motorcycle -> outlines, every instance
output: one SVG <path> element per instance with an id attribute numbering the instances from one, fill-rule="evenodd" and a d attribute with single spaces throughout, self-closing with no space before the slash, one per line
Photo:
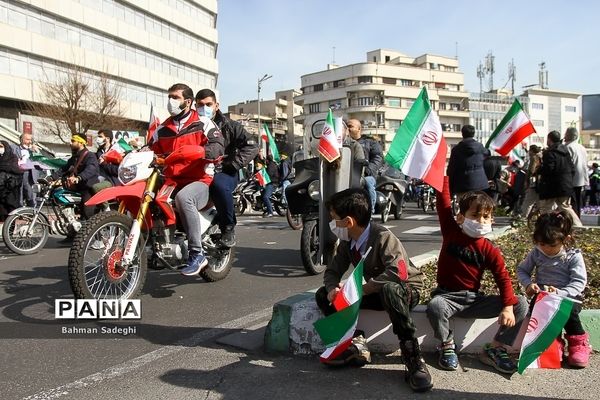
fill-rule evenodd
<path id="1" fill-rule="evenodd" d="M 84 225 L 75 238 L 69 257 L 68 268 L 71 288 L 77 298 L 102 298 L 125 299 L 138 297 L 145 281 L 147 268 L 178 270 L 188 258 L 188 249 L 186 235 L 179 227 L 176 211 L 173 206 L 176 184 L 163 177 L 160 159 L 156 159 L 152 151 L 130 152 L 119 165 L 119 179 L 124 186 L 107 188 L 94 195 L 85 205 L 96 205 L 114 199 L 120 202 L 118 211 L 97 214 Z M 231 270 L 234 253 L 233 248 L 223 248 L 218 245 L 220 237 L 216 217 L 216 209 L 209 203 L 200 213 L 203 251 L 208 260 L 208 266 L 199 274 L 207 281 L 212 282 L 224 279 Z M 170 165 L 182 152 L 175 151 L 164 160 L 164 165 Z"/>
<path id="2" fill-rule="evenodd" d="M 65 236 L 74 236 L 81 228 L 77 210 L 81 200 L 81 194 L 64 188 L 61 180 L 51 181 L 45 178 L 40 178 L 37 183 L 31 188 L 36 196 L 36 207 L 23 207 L 13 210 L 8 216 L 2 228 L 2 235 L 5 245 L 13 252 L 20 255 L 28 255 L 36 253 L 45 246 L 50 234 L 59 234 Z"/>
<path id="3" fill-rule="evenodd" d="M 234 208 L 236 215 L 243 215 L 249 208 L 258 212 L 266 212 L 266 207 L 263 201 L 261 192 L 262 188 L 256 179 L 252 177 L 252 178 L 240 183 L 233 192 Z M 283 200 L 283 191 L 281 187 L 277 187 L 269 197 L 274 210 L 280 217 L 286 215 L 287 209 L 287 205 Z"/>
<path id="4" fill-rule="evenodd" d="M 435 211 L 436 209 L 436 197 L 434 188 L 426 184 L 422 184 L 420 192 L 420 204 L 423 211 L 427 214 L 428 210 Z"/>
<path id="5" fill-rule="evenodd" d="M 380 174 L 377 179 L 376 184 L 377 197 L 376 206 L 376 210 L 380 211 L 382 223 L 386 223 L 390 214 L 393 214 L 396 220 L 400 219 L 404 205 L 404 194 L 406 190 L 407 184 L 403 174 L 397 169 L 390 166 L 387 166 Z M 379 198 L 383 196 L 383 201 Z"/>

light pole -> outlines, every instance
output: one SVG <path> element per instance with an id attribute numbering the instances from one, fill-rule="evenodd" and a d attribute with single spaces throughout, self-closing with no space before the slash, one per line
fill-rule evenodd
<path id="1" fill-rule="evenodd" d="M 258 93 L 257 103 L 258 113 L 258 139 L 260 144 L 261 136 L 260 130 L 261 128 L 261 118 L 260 105 L 261 101 L 260 99 L 261 83 L 271 78 L 273 76 L 271 75 L 265 74 L 262 78 L 258 79 L 258 85 L 257 83 Z"/>

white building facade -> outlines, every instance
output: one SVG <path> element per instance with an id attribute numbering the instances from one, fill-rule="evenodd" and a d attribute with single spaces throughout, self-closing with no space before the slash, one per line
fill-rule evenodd
<path id="1" fill-rule="evenodd" d="M 35 119 L 27 115 L 26 104 L 40 101 L 39 90 L 41 82 L 50 80 L 76 66 L 92 79 L 99 74 L 106 74 L 120 89 L 120 105 L 125 118 L 133 121 L 148 122 L 151 102 L 161 118 L 166 116 L 166 88 L 177 82 L 188 84 L 195 91 L 204 88 L 216 88 L 218 73 L 218 64 L 216 58 L 218 39 L 216 25 L 218 0 L 23 0 L 0 0 L 0 122 L 22 131 L 23 124 L 31 128 L 36 139 L 43 142 L 43 132 L 36 131 Z"/>
<path id="2" fill-rule="evenodd" d="M 358 119 L 362 123 L 363 133 L 378 138 L 386 150 L 423 86 L 427 86 L 430 100 L 439 117 L 449 145 L 457 143 L 461 138 L 460 129 L 470 121 L 467 106 L 469 96 L 464 87 L 464 77 L 458 66 L 458 59 L 427 54 L 414 58 L 392 50 L 379 49 L 367 53 L 367 62 L 343 66 L 329 65 L 327 70 L 301 76 L 302 95 L 300 98 L 304 105 L 304 114 L 297 119 L 304 125 L 304 148 L 310 154 L 316 154 L 317 138 L 310 131 L 314 123 L 325 118 L 329 108 L 333 109 L 335 115 Z"/>

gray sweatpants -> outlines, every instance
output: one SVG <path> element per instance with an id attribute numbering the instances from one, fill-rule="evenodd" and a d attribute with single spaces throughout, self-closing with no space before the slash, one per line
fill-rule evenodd
<path id="1" fill-rule="evenodd" d="M 205 207 L 209 198 L 209 186 L 201 182 L 192 182 L 181 189 L 177 194 L 175 198 L 176 206 L 183 224 L 184 229 L 187 235 L 189 251 L 191 250 L 202 253 L 201 228 L 201 222 L 199 214 L 199 210 Z"/>
<path id="2" fill-rule="evenodd" d="M 487 296 L 480 293 L 469 291 L 449 292 L 437 287 L 432 293 L 432 297 L 427 307 L 427 315 L 434 332 L 435 337 L 442 342 L 448 342 L 453 340 L 453 333 L 449 327 L 449 320 L 452 316 L 456 316 L 464 318 L 490 318 L 497 317 L 500 313 L 503 307 L 501 297 L 497 295 L 493 295 Z M 519 302 L 513 306 L 513 311 L 516 322 L 515 326 L 510 328 L 501 326 L 493 339 L 511 347 L 519 331 L 521 324 L 525 317 L 528 310 L 528 304 L 525 296 L 517 296 Z"/>

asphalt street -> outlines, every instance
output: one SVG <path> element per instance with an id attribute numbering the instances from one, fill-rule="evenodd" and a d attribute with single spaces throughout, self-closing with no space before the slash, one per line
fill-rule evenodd
<path id="1" fill-rule="evenodd" d="M 261 344 L 261 329 L 269 320 L 273 304 L 294 294 L 319 287 L 323 277 L 307 275 L 302 266 L 299 251 L 300 231 L 291 231 L 284 218 L 261 219 L 258 215 L 240 216 L 237 231 L 236 259 L 230 275 L 222 282 L 208 283 L 199 278 L 190 278 L 171 271 L 149 271 L 142 297 L 143 320 L 120 325 L 135 327 L 135 333 L 125 337 L 120 335 L 65 333 L 65 329 L 81 325 L 54 319 L 54 299 L 73 297 L 67 279 L 66 262 L 69 248 L 53 237 L 42 252 L 29 256 L 16 256 L 0 248 L 0 342 L 2 346 L 0 391 L 2 399 L 97 398 L 222 398 L 259 399 L 276 396 L 288 398 L 319 398 L 335 396 L 338 389 L 348 398 L 387 398 L 411 391 L 404 385 L 398 356 L 381 357 L 371 366 L 346 373 L 325 369 L 315 360 L 263 354 Z M 538 388 L 544 394 L 553 388 L 534 378 L 505 379 L 485 368 L 470 368 L 452 377 L 438 370 L 433 376 L 441 383 L 439 394 L 451 398 L 475 398 L 470 392 L 497 394 L 521 391 L 502 388 L 515 380 L 525 396 L 533 396 Z M 401 220 L 389 220 L 386 225 L 400 237 L 410 256 L 437 249 L 442 242 L 435 214 L 424 215 L 410 204 Z M 567 370 L 569 383 L 585 389 L 576 377 L 597 374 L 597 367 L 579 375 Z M 565 386 L 556 384 L 556 398 L 577 398 L 566 396 Z M 231 336 L 238 337 L 242 349 L 225 344 Z M 491 375 L 489 391 L 477 381 L 486 375 Z M 384 388 L 382 392 L 371 392 L 371 383 Z M 554 371 L 539 371 L 546 375 Z"/>

